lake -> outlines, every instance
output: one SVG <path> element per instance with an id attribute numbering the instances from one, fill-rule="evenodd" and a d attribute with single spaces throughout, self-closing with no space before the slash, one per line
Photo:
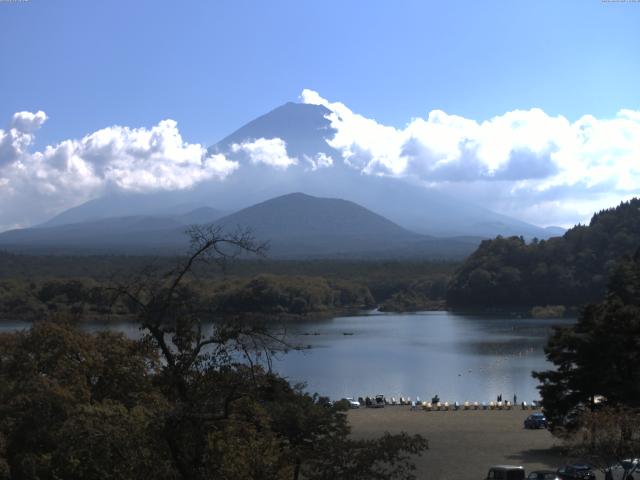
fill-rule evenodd
<path id="1" fill-rule="evenodd" d="M 491 315 L 464 315 L 447 312 L 428 312 L 393 314 L 371 312 L 365 315 L 348 316 L 288 323 L 289 342 L 310 346 L 311 348 L 277 355 L 273 368 L 292 382 L 306 382 L 309 392 L 319 392 L 332 398 L 367 396 L 382 393 L 388 397 L 401 395 L 429 399 L 436 394 L 444 401 L 491 401 L 500 393 L 506 400 L 512 400 L 515 392 L 519 401 L 538 399 L 537 383 L 531 376 L 531 371 L 549 368 L 543 350 L 553 325 L 570 325 L 574 320 L 520 318 Z M 128 324 L 112 326 L 134 337 L 139 333 L 136 326 Z M 24 322 L 0 323 L 0 331 L 29 327 Z M 91 326 L 89 331 L 103 327 Z"/>
<path id="2" fill-rule="evenodd" d="M 512 400 L 515 393 L 520 401 L 538 399 L 537 382 L 531 376 L 531 371 L 550 368 L 543 350 L 553 325 L 569 325 L 575 320 L 541 319 L 491 316 L 462 315 L 446 312 L 425 312 L 421 313 L 386 314 L 376 313 L 295 324 L 288 328 L 293 339 L 311 346 L 310 350 L 296 351 L 280 356 L 274 368 L 292 381 L 305 381 L 310 392 L 320 392 L 333 398 L 366 396 L 381 393 L 387 396 L 408 396 L 429 399 L 437 393 L 443 401 L 491 401 L 501 392 L 505 400 Z"/>

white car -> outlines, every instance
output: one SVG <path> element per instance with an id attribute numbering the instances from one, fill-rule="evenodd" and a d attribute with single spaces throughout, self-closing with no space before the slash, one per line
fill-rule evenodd
<path id="1" fill-rule="evenodd" d="M 350 403 L 349 404 L 350 408 L 354 409 L 356 408 L 360 408 L 360 402 L 351 397 L 347 397 L 347 398 L 343 399 Z"/>

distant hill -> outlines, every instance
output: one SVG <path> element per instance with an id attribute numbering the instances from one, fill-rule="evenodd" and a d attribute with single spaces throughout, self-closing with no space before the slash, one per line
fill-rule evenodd
<path id="1" fill-rule="evenodd" d="M 561 237 L 529 243 L 518 237 L 504 238 L 483 241 L 457 272 L 449 287 L 447 300 L 450 305 L 456 307 L 500 307 L 546 305 L 567 305 L 572 306 L 601 301 L 604 295 L 608 277 L 619 260 L 626 255 L 634 255 L 640 247 L 640 199 L 635 198 L 614 208 L 595 213 L 588 226 L 580 225 L 573 227 Z"/>
<path id="2" fill-rule="evenodd" d="M 124 217 L 169 217 L 183 215 L 188 215 L 203 208 L 203 203 L 195 203 L 183 198 L 166 198 L 166 193 L 145 195 L 129 193 L 116 193 L 93 200 L 67 210 L 35 227 L 51 227 L 84 222 Z M 210 211 L 215 213 L 216 219 L 222 214 L 211 207 Z"/>
<path id="3" fill-rule="evenodd" d="M 479 238 L 439 239 L 420 235 L 405 229 L 385 218 L 353 202 L 340 199 L 320 198 L 300 193 L 294 193 L 275 198 L 245 209 L 221 219 L 216 223 L 231 230 L 238 226 L 251 228 L 257 238 L 270 241 L 270 256 L 279 257 L 369 257 L 378 256 L 386 258 L 417 257 L 462 258 L 471 252 L 479 242 Z"/>
<path id="4" fill-rule="evenodd" d="M 55 226 L 10 231 L 0 234 L 0 246 L 14 251 L 45 251 L 69 253 L 73 252 L 162 253 L 173 254 L 183 252 L 189 243 L 184 226 L 196 223 L 211 223 L 231 232 L 240 229 L 250 229 L 257 240 L 269 242 L 268 256 L 275 258 L 426 258 L 461 259 L 475 249 L 481 239 L 476 237 L 442 238 L 429 237 L 412 232 L 361 206 L 346 200 L 315 197 L 300 193 L 293 193 L 265 201 L 219 219 L 215 219 L 217 212 L 208 208 L 201 208 L 185 214 L 164 217 L 144 216 L 119 217 Z"/>
<path id="5" fill-rule="evenodd" d="M 172 218 L 183 225 L 204 224 L 212 223 L 223 216 L 221 212 L 210 207 L 200 207 L 186 213 L 175 215 Z"/>
<path id="6" fill-rule="evenodd" d="M 336 133 L 327 117 L 330 112 L 324 106 L 292 103 L 287 103 L 249 122 L 209 148 L 210 153 L 221 153 L 240 163 L 240 168 L 223 181 L 204 182 L 188 190 L 142 194 L 112 193 L 68 210 L 45 223 L 46 227 L 111 217 L 184 213 L 198 206 L 213 206 L 229 213 L 296 191 L 323 198 L 340 198 L 354 202 L 383 216 L 406 229 L 422 234 L 441 237 L 468 236 L 489 238 L 498 235 L 522 235 L 528 238 L 547 238 L 558 233 L 492 211 L 474 204 L 471 198 L 450 196 L 406 179 L 364 174 L 345 163 L 340 153 L 326 143 Z M 253 163 L 240 153 L 234 152 L 232 145 L 259 139 L 280 138 L 286 142 L 287 156 L 297 158 L 297 164 L 284 169 Z M 308 159 L 316 157 L 320 153 L 332 158 L 333 166 L 313 169 Z"/>
<path id="7" fill-rule="evenodd" d="M 338 233 L 349 236 L 356 235 L 370 235 L 374 234 L 408 236 L 412 238 L 419 238 L 420 236 L 406 230 L 387 219 L 353 202 L 335 198 L 319 198 L 298 192 L 285 195 L 265 201 L 222 218 L 216 223 L 225 225 L 237 223 L 251 225 L 256 229 L 256 233 L 265 233 L 270 236 L 281 235 L 311 236 Z"/>
<path id="8" fill-rule="evenodd" d="M 82 252 L 127 251 L 142 253 L 146 247 L 155 248 L 167 248 L 184 250 L 185 241 L 183 232 L 188 225 L 212 223 L 222 215 L 217 210 L 207 207 L 202 207 L 183 214 L 159 216 L 141 215 L 98 219 L 75 223 L 7 231 L 0 234 L 0 247 L 20 251 L 43 250 L 47 251 Z"/>

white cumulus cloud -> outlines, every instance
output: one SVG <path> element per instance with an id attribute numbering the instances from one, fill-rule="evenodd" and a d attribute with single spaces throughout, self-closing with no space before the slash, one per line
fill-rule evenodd
<path id="1" fill-rule="evenodd" d="M 334 162 L 332 157 L 322 152 L 318 152 L 315 156 L 310 156 L 305 154 L 303 158 L 309 165 L 312 171 L 317 170 L 321 168 L 327 168 L 333 166 Z"/>
<path id="2" fill-rule="evenodd" d="M 414 118 L 401 128 L 384 125 L 356 113 L 343 104 L 326 100 L 314 91 L 304 90 L 301 95 L 302 102 L 325 106 L 331 112 L 327 117 L 336 133 L 326 142 L 338 151 L 345 163 L 365 173 L 417 179 L 425 184 L 455 193 L 472 193 L 488 207 L 542 224 L 559 223 L 569 224 L 574 220 L 584 218 L 585 212 L 597 205 L 601 208 L 640 193 L 640 111 L 622 110 L 612 118 L 600 119 L 586 115 L 572 122 L 562 115 L 552 116 L 537 108 L 511 111 L 481 122 L 437 110 L 430 111 L 425 118 Z"/>
<path id="3" fill-rule="evenodd" d="M 259 138 L 246 141 L 240 144 L 236 143 L 231 145 L 231 151 L 234 153 L 242 153 L 247 155 L 251 163 L 256 164 L 263 164 L 281 169 L 285 169 L 298 163 L 297 157 L 289 157 L 286 148 L 286 142 L 279 138 Z"/>
<path id="4" fill-rule="evenodd" d="M 99 195 L 109 189 L 140 192 L 189 188 L 199 182 L 211 179 L 222 179 L 238 168 L 238 163 L 229 160 L 222 154 L 209 155 L 202 145 L 185 143 L 174 120 L 164 120 L 150 128 L 134 128 L 114 126 L 99 130 L 79 139 L 70 139 L 34 152 L 30 148 L 34 142 L 36 132 L 48 118 L 42 111 L 36 113 L 22 112 L 14 114 L 6 130 L 0 129 L 0 229 L 25 226 L 44 219 L 60 211 Z"/>

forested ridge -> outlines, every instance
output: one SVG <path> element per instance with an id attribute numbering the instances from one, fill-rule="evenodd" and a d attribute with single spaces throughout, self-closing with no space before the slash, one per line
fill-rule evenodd
<path id="1" fill-rule="evenodd" d="M 348 261 L 238 261 L 229 264 L 226 272 L 194 266 L 197 275 L 188 282 L 198 299 L 211 313 L 254 313 L 303 315 L 312 314 L 330 314 L 380 305 L 387 310 L 419 309 L 443 303 L 447 284 L 457 264 L 449 262 L 423 262 L 390 261 L 378 262 Z M 43 257 L 0 253 L 0 319 L 21 320 L 36 320 L 50 314 L 66 313 L 79 316 L 86 320 L 126 319 L 131 313 L 130 306 L 121 300 L 113 302 L 108 288 L 115 280 L 135 277 L 142 272 L 156 271 L 162 272 L 171 268 L 178 259 L 122 256 L 104 257 Z M 152 265 L 148 269 L 143 266 L 145 260 Z"/>
<path id="2" fill-rule="evenodd" d="M 625 255 L 632 255 L 640 245 L 640 199 L 636 198 L 612 208 L 595 213 L 588 225 L 578 225 L 570 229 L 561 237 L 555 237 L 545 241 L 535 239 L 528 243 L 521 237 L 498 238 L 484 241 L 479 247 L 460 267 L 450 283 L 447 294 L 447 304 L 453 308 L 477 307 L 493 308 L 508 307 L 529 307 L 537 305 L 557 305 L 578 306 L 586 303 L 599 301 L 603 298 L 608 280 L 618 260 Z"/>
<path id="3" fill-rule="evenodd" d="M 211 315 L 247 313 L 266 314 L 330 314 L 347 310 L 372 308 L 376 305 L 369 289 L 364 285 L 354 282 L 326 279 L 321 277 L 299 276 L 280 276 L 263 274 L 247 278 L 237 278 L 226 281 L 214 280 L 193 280 L 188 283 L 192 296 L 192 302 Z M 37 320 L 52 314 L 71 314 L 87 320 L 126 320 L 134 315 L 133 305 L 125 299 L 114 299 L 108 283 L 86 279 L 47 279 L 38 281 L 0 280 L 0 318 L 30 320 Z"/>

